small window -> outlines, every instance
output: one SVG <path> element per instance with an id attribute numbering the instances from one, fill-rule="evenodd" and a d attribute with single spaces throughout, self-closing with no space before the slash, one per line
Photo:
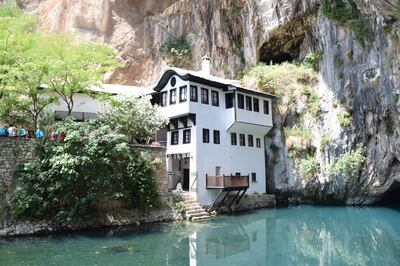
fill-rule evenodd
<path id="1" fill-rule="evenodd" d="M 253 108 L 254 112 L 259 112 L 259 99 L 257 98 L 253 98 Z"/>
<path id="2" fill-rule="evenodd" d="M 213 140 L 214 144 L 220 144 L 220 131 L 218 130 L 214 130 L 213 133 Z"/>
<path id="3" fill-rule="evenodd" d="M 165 91 L 166 92 L 162 92 L 160 95 L 160 106 L 162 107 L 167 106 L 167 92 Z"/>
<path id="4" fill-rule="evenodd" d="M 267 114 L 268 116 L 269 112 L 269 101 L 264 100 L 264 107 L 263 105 L 264 110 L 264 114 Z"/>
<path id="5" fill-rule="evenodd" d="M 234 104 L 234 93 L 229 93 L 225 94 L 226 109 L 233 108 Z"/>
<path id="6" fill-rule="evenodd" d="M 203 143 L 209 143 L 209 129 L 203 129 Z"/>
<path id="7" fill-rule="evenodd" d="M 217 176 L 221 176 L 221 166 L 216 166 L 215 171 L 215 175 Z"/>
<path id="8" fill-rule="evenodd" d="M 204 88 L 201 88 L 201 103 L 205 104 L 209 104 L 209 96 L 208 89 Z"/>
<path id="9" fill-rule="evenodd" d="M 183 130 L 183 143 L 186 144 L 190 143 L 191 141 L 191 130 L 189 129 L 185 129 L 187 130 Z"/>
<path id="10" fill-rule="evenodd" d="M 170 83 L 173 88 L 176 84 L 176 78 L 174 77 L 172 77 Z"/>
<path id="11" fill-rule="evenodd" d="M 245 146 L 245 135 L 243 134 L 239 134 L 240 144 L 240 146 Z"/>
<path id="12" fill-rule="evenodd" d="M 231 145 L 237 145 L 237 137 L 236 133 L 231 133 Z"/>
<path id="13" fill-rule="evenodd" d="M 241 173 L 240 172 L 236 172 L 235 175 L 236 176 L 241 176 Z"/>
<path id="14" fill-rule="evenodd" d="M 251 173 L 251 178 L 253 183 L 257 182 L 256 173 Z"/>
<path id="15" fill-rule="evenodd" d="M 252 98 L 250 96 L 246 96 L 246 110 L 251 111 L 252 111 Z"/>
<path id="16" fill-rule="evenodd" d="M 190 86 L 190 101 L 197 102 L 198 100 L 198 91 L 197 86 L 192 86 L 194 85 Z"/>
<path id="17" fill-rule="evenodd" d="M 261 147 L 261 139 L 260 138 L 256 138 L 256 147 L 259 148 Z"/>
<path id="18" fill-rule="evenodd" d="M 248 145 L 249 147 L 253 147 L 254 146 L 253 143 L 253 135 L 248 135 Z"/>
<path id="19" fill-rule="evenodd" d="M 172 131 L 171 134 L 171 145 L 177 145 L 179 142 L 179 131 Z"/>
<path id="20" fill-rule="evenodd" d="M 244 95 L 240 94 L 238 94 L 238 108 L 240 109 L 244 109 Z"/>
<path id="21" fill-rule="evenodd" d="M 213 106 L 219 106 L 219 93 L 216 91 L 211 91 L 211 95 L 212 103 Z"/>
<path id="22" fill-rule="evenodd" d="M 171 89 L 170 92 L 170 104 L 175 104 L 176 102 L 176 89 Z"/>
<path id="23" fill-rule="evenodd" d="M 181 88 L 180 86 L 179 95 L 179 101 L 181 102 L 185 102 L 187 99 L 187 86 L 182 86 Z"/>

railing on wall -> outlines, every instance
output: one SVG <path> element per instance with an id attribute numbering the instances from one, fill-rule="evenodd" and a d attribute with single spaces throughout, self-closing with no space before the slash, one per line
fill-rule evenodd
<path id="1" fill-rule="evenodd" d="M 249 186 L 249 176 L 234 176 L 230 175 L 216 176 L 210 176 L 206 175 L 206 188 L 211 189 L 217 189 L 238 188 L 248 188 Z"/>

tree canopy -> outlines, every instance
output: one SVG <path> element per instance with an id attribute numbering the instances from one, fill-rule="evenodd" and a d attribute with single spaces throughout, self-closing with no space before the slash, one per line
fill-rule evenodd
<path id="1" fill-rule="evenodd" d="M 116 51 L 104 45 L 85 42 L 70 36 L 42 33 L 35 17 L 25 14 L 16 7 L 6 5 L 0 7 L 0 118 L 4 121 L 11 123 L 23 123 L 35 128 L 39 126 L 41 117 L 48 106 L 56 103 L 58 98 L 65 102 L 69 115 L 72 111 L 74 106 L 73 96 L 77 93 L 89 93 L 90 86 L 97 85 L 104 74 L 119 66 L 116 60 Z"/>

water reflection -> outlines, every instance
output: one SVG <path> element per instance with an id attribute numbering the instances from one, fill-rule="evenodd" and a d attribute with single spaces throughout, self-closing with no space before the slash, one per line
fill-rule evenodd
<path id="1" fill-rule="evenodd" d="M 0 258 L 4 265 L 41 265 L 45 264 L 68 265 L 193 265 L 400 265 L 400 213 L 398 209 L 380 208 L 354 208 L 332 207 L 327 208 L 302 206 L 285 209 L 263 210 L 248 214 L 229 216 L 220 216 L 210 222 L 198 223 L 182 223 L 155 225 L 137 228 L 125 228 L 121 230 L 108 230 L 59 236 L 2 241 L 0 247 Z"/>

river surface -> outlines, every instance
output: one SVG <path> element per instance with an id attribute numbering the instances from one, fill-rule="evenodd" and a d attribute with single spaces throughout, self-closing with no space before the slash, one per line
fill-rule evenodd
<path id="1" fill-rule="evenodd" d="M 380 265 L 400 265 L 400 209 L 379 207 L 368 208 L 298 206 L 280 209 L 266 209 L 238 215 L 221 215 L 210 221 L 197 223 L 179 222 L 167 224 L 159 224 L 136 228 L 127 228 L 31 238 L 24 238 L 9 240 L 0 240 L 0 265 L 150 265 L 247 265 Z"/>

